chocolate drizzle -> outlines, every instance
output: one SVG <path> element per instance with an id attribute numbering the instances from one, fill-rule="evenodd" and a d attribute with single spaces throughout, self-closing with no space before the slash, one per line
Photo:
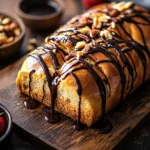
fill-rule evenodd
<path id="1" fill-rule="evenodd" d="M 73 78 L 76 84 L 77 92 L 79 96 L 78 109 L 78 118 L 76 122 L 75 120 L 74 129 L 77 130 L 81 130 L 81 128 L 82 130 L 80 121 L 81 115 L 81 100 L 82 90 L 82 86 L 79 80 L 76 75 L 72 72 L 70 72 L 70 74 Z"/>
<path id="2" fill-rule="evenodd" d="M 26 97 L 24 101 L 25 108 L 26 107 L 29 109 L 34 109 L 38 107 L 39 106 L 39 102 L 34 99 L 30 97 Z M 30 92 L 31 94 L 31 89 L 32 75 L 37 71 L 33 70 L 29 73 L 29 96 L 31 96 L 31 95 Z"/>
<path id="3" fill-rule="evenodd" d="M 43 54 L 49 54 L 52 59 L 54 66 L 55 70 L 62 68 L 60 74 L 54 74 L 54 76 L 51 76 L 48 67 L 41 56 L 41 54 L 31 54 L 29 55 L 37 60 L 43 69 L 44 73 L 46 77 L 46 81 L 44 81 L 43 88 L 43 92 L 45 92 L 44 89 L 45 82 L 47 81 L 49 89 L 51 96 L 51 110 L 45 112 L 45 120 L 51 123 L 55 123 L 59 121 L 60 117 L 55 111 L 55 102 L 57 95 L 57 89 L 58 83 L 55 79 L 58 77 L 60 78 L 59 82 L 64 79 L 69 75 L 71 75 L 76 85 L 76 89 L 79 97 L 78 106 L 78 111 L 77 120 L 74 127 L 77 130 L 81 130 L 81 119 L 82 119 L 81 115 L 82 109 L 81 110 L 82 98 L 82 94 L 83 92 L 82 85 L 79 78 L 75 73 L 76 71 L 81 70 L 86 70 L 92 77 L 96 84 L 98 88 L 102 103 L 101 113 L 100 120 L 94 125 L 103 133 L 109 133 L 112 129 L 112 125 L 109 121 L 105 120 L 106 106 L 106 100 L 107 96 L 111 96 L 111 92 L 112 90 L 108 78 L 101 67 L 102 63 L 111 64 L 115 67 L 118 72 L 120 77 L 121 84 L 120 103 L 123 100 L 125 91 L 131 92 L 134 86 L 134 82 L 138 76 L 138 74 L 135 61 L 131 54 L 134 51 L 138 56 L 142 64 L 143 70 L 143 78 L 142 82 L 145 82 L 146 73 L 147 59 L 146 54 L 150 60 L 150 53 L 142 30 L 142 26 L 150 26 L 150 17 L 143 14 L 146 11 L 138 11 L 134 9 L 133 5 L 131 14 L 125 11 L 121 12 L 115 10 L 108 6 L 106 10 L 97 10 L 93 13 L 104 13 L 110 17 L 107 22 L 103 22 L 103 29 L 109 28 L 112 21 L 117 24 L 117 28 L 119 35 L 113 31 L 113 38 L 109 39 L 102 37 L 98 35 L 94 37 L 90 37 L 90 35 L 81 33 L 78 29 L 87 26 L 92 29 L 93 28 L 92 24 L 87 21 L 94 22 L 92 18 L 86 16 L 86 24 L 82 25 L 78 25 L 82 19 L 82 17 L 75 20 L 74 25 L 69 28 L 57 30 L 56 34 L 47 39 L 52 41 L 51 45 L 56 52 L 50 49 L 48 45 L 43 46 L 45 47 L 40 47 L 37 49 L 46 52 Z M 60 56 L 62 56 L 63 60 L 67 53 L 56 45 L 54 42 L 61 44 L 60 41 L 64 43 L 69 42 L 75 47 L 76 43 L 80 41 L 84 41 L 92 45 L 90 49 L 85 52 L 80 49 L 83 53 L 83 55 L 77 58 L 76 55 L 77 51 L 74 47 L 74 55 L 70 54 L 67 58 L 69 59 L 62 67 L 58 59 L 57 53 L 64 54 Z M 143 44 L 140 43 L 133 38 L 126 30 L 124 26 L 124 22 L 133 23 L 137 28 L 141 36 Z M 97 53 L 100 53 L 107 57 L 105 59 L 96 60 L 93 55 Z M 29 92 L 30 96 L 31 84 L 31 75 L 36 71 L 31 71 L 30 73 Z M 124 40 L 122 36 L 121 37 L 121 29 L 126 36 L 129 40 Z M 136 17 L 143 19 L 146 23 L 136 21 Z M 102 42 L 98 43 L 97 44 L 96 40 L 101 39 Z M 80 39 L 78 40 L 72 36 L 76 35 Z M 120 15 L 124 15 L 124 17 L 117 17 Z M 43 96 L 42 103 L 44 99 L 44 93 Z M 68 31 L 70 34 L 68 35 Z M 125 45 L 125 47 L 121 45 Z M 104 46 L 101 45 L 104 44 Z"/>
<path id="4" fill-rule="evenodd" d="M 51 51 L 53 50 L 47 49 L 49 48 L 45 45 L 44 47 L 39 47 L 38 50 L 42 50 L 51 56 L 55 69 L 59 69 L 60 67 L 59 61 L 58 60 L 56 54 Z"/>
<path id="5" fill-rule="evenodd" d="M 50 108 L 51 106 L 51 111 L 45 114 L 45 120 L 49 121 L 47 122 L 55 123 L 59 121 L 60 119 L 59 115 L 55 113 L 55 108 L 54 110 L 55 102 L 55 89 L 54 91 L 55 85 L 52 86 L 52 83 L 53 79 L 50 74 L 50 73 L 46 64 L 40 55 L 36 54 L 31 54 L 28 56 L 30 56 L 36 59 L 40 64 L 43 69 L 44 72 L 47 80 L 48 84 L 50 91 L 49 89 L 51 96 L 51 104 Z"/>

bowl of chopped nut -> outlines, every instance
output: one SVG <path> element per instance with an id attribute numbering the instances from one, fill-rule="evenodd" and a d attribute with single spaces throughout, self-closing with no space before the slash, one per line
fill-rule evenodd
<path id="1" fill-rule="evenodd" d="M 25 27 L 23 23 L 19 18 L 15 17 L 12 16 L 2 12 L 0 12 L 0 62 L 2 62 L 6 60 L 16 54 L 20 49 L 24 38 L 25 32 Z"/>

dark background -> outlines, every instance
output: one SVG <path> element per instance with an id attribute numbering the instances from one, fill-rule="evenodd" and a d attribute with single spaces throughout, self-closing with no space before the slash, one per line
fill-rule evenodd
<path id="1" fill-rule="evenodd" d="M 149 120 L 138 129 L 134 132 L 132 136 L 131 136 L 125 141 L 121 145 L 118 149 L 121 150 L 150 150 L 150 120 Z M 0 64 L 0 70 L 13 62 L 17 60 L 24 55 L 27 54 L 26 47 L 30 38 L 36 38 L 38 41 L 38 45 L 41 45 L 44 40 L 45 37 L 55 30 L 56 29 L 52 29 L 48 32 L 34 32 L 27 28 L 26 30 L 26 34 L 24 42 L 19 55 L 11 59 L 7 63 L 3 64 Z M 15 130 L 13 130 L 13 132 L 10 138 L 8 143 L 9 147 L 10 150 L 38 150 L 43 149 L 38 147 L 37 148 L 36 144 L 32 144 L 28 142 L 27 143 L 28 139 L 24 139 L 22 134 L 21 138 L 17 135 Z M 66 6 L 63 17 L 61 18 L 63 18 L 60 24 L 63 24 L 68 20 L 74 16 L 83 12 L 84 12 L 84 10 L 81 4 L 81 1 L 79 0 L 63 0 L 66 2 Z M 17 17 L 15 13 L 15 8 L 16 2 L 19 0 L 0 0 L 0 11 L 4 11 L 8 13 L 12 14 Z M 148 8 L 150 8 L 150 0 L 133 0 L 140 4 Z M 30 0 L 31 2 L 33 1 L 31 0 Z M 68 7 L 69 9 L 69 10 L 67 9 Z"/>

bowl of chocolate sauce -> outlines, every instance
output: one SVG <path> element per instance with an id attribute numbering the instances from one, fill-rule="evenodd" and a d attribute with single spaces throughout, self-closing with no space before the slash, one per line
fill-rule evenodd
<path id="1" fill-rule="evenodd" d="M 64 1 L 62 0 L 22 0 L 18 2 L 16 6 L 16 11 L 17 13 L 22 19 L 27 26 L 33 30 L 47 30 L 52 28 L 57 25 L 60 21 L 61 17 L 63 13 L 64 7 Z"/>

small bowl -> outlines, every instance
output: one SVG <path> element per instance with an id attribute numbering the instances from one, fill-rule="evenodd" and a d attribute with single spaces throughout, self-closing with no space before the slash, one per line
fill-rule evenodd
<path id="1" fill-rule="evenodd" d="M 6 130 L 2 136 L 0 138 L 0 147 L 4 145 L 6 142 L 7 144 L 7 140 L 11 132 L 12 126 L 12 118 L 10 112 L 6 109 L 8 108 L 4 107 L 1 103 L 0 106 L 0 113 L 3 112 L 4 112 L 4 118 L 6 122 L 7 126 Z"/>
<path id="2" fill-rule="evenodd" d="M 0 46 L 0 62 L 4 62 L 5 61 L 9 59 L 7 58 L 10 58 L 18 52 L 19 52 L 25 35 L 25 27 L 23 22 L 17 17 L 13 17 L 13 16 L 3 12 L 0 12 L 0 14 L 4 15 L 5 16 L 13 19 L 19 26 L 21 30 L 21 33 L 18 38 L 11 43 L 10 43 L 6 45 Z"/>
<path id="3" fill-rule="evenodd" d="M 57 25 L 59 22 L 61 18 L 64 8 L 64 4 L 63 0 L 31 0 L 33 1 L 27 0 L 21 0 L 17 3 L 16 10 L 17 14 L 21 17 L 26 25 L 33 30 L 47 30 Z"/>

